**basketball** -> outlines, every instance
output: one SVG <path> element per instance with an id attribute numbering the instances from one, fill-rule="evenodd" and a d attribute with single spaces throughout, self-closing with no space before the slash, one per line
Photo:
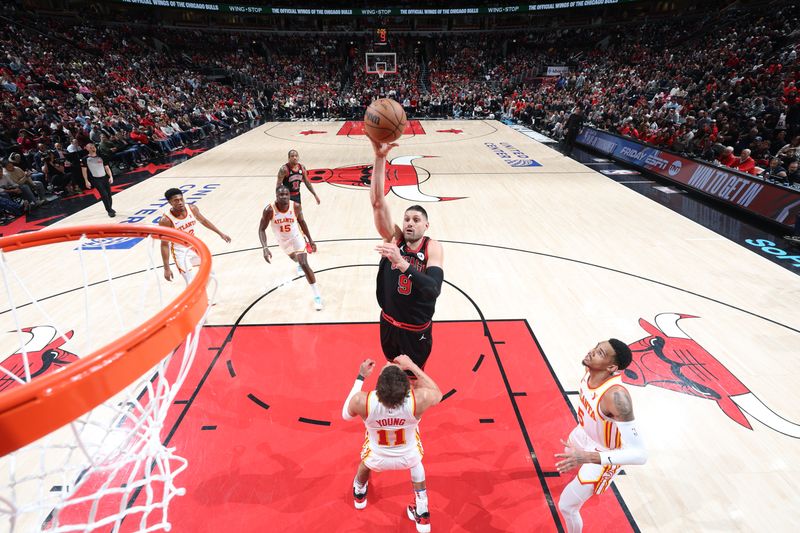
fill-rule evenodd
<path id="1" fill-rule="evenodd" d="M 406 115 L 403 107 L 393 99 L 385 98 L 373 101 L 367 109 L 364 118 L 364 126 L 365 132 L 368 137 L 376 142 L 383 143 L 390 143 L 400 138 L 404 131 L 407 123 Z"/>

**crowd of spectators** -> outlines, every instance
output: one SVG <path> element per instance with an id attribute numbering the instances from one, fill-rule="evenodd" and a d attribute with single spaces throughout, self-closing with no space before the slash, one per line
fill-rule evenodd
<path id="1" fill-rule="evenodd" d="M 583 109 L 589 123 L 653 145 L 700 158 L 789 185 L 800 185 L 795 163 L 800 154 L 800 93 L 800 65 L 796 59 L 800 50 L 800 17 L 796 11 L 788 8 L 756 19 L 752 13 L 725 13 L 688 24 L 684 21 L 629 29 L 627 33 L 610 36 L 606 47 L 581 57 L 574 71 L 533 90 L 524 90 L 515 98 L 515 108 L 522 99 L 526 103 L 514 116 L 558 137 L 562 137 L 567 117 L 577 105 Z M 561 47 L 574 54 L 577 50 Z"/>
<path id="2" fill-rule="evenodd" d="M 0 23 L 0 154 L 4 157 L 0 196 L 0 212 L 14 215 L 83 188 L 79 164 L 88 142 L 117 169 L 127 169 L 233 128 L 247 128 L 261 120 L 358 118 L 366 104 L 378 97 L 396 98 L 412 117 L 491 118 L 519 121 L 560 139 L 572 110 L 581 107 L 588 123 L 652 144 L 789 184 L 800 183 L 796 164 L 800 154 L 800 68 L 797 60 L 800 19 L 791 6 L 768 16 L 731 10 L 685 20 L 515 33 L 481 33 L 396 39 L 397 73 L 380 78 L 364 72 L 364 52 L 373 50 L 366 38 L 349 35 L 290 35 L 114 25 L 76 19 L 40 18 L 28 12 L 20 24 L 9 11 Z M 571 67 L 559 76 L 543 76 L 548 65 Z"/>
<path id="3" fill-rule="evenodd" d="M 215 134 L 251 124 L 260 119 L 269 103 L 268 98 L 249 87 L 218 83 L 205 77 L 180 55 L 155 53 L 130 29 L 38 18 L 30 14 L 23 25 L 4 17 L 0 22 L 0 150 L 3 158 L 3 173 L 0 179 L 0 216 L 17 216 L 62 196 L 75 194 L 85 187 L 80 163 L 88 143 L 93 143 L 101 156 L 118 170 L 124 170 Z M 36 25 L 47 30 L 47 35 L 35 31 Z"/>

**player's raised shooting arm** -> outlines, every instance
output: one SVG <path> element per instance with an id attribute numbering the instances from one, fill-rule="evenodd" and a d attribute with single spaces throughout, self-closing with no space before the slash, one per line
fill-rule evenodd
<path id="1" fill-rule="evenodd" d="M 373 149 L 375 153 L 375 157 L 370 184 L 370 198 L 373 210 L 374 222 L 377 230 L 385 242 L 390 242 L 394 240 L 401 234 L 401 230 L 391 222 L 391 214 L 385 198 L 384 191 L 386 159 L 388 152 L 397 144 L 380 144 L 372 141 Z"/>

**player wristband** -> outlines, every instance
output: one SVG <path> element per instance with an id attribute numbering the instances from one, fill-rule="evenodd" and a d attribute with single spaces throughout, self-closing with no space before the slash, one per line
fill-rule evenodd
<path id="1" fill-rule="evenodd" d="M 363 376 L 359 373 L 357 376 L 356 380 L 358 380 L 365 381 L 365 377 Z"/>

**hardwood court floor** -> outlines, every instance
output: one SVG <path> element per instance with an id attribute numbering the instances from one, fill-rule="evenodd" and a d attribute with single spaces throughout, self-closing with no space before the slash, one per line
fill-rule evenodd
<path id="1" fill-rule="evenodd" d="M 555 397 L 535 395 L 535 402 L 575 401 L 583 354 L 599 340 L 615 336 L 635 346 L 635 361 L 626 377 L 650 455 L 648 465 L 629 468 L 614 484 L 636 526 L 647 531 L 792 531 L 800 519 L 796 498 L 800 459 L 800 415 L 795 384 L 800 377 L 795 361 L 800 343 L 800 277 L 590 169 L 495 121 L 424 122 L 391 153 L 389 201 L 396 221 L 406 206 L 418 202 L 429 211 L 431 236 L 444 242 L 446 284 L 437 305 L 436 321 L 471 323 L 482 320 L 526 323 L 550 372 Z M 359 342 L 353 327 L 342 345 L 313 341 L 314 324 L 373 324 L 379 315 L 374 293 L 376 235 L 364 177 L 373 158 L 367 140 L 339 122 L 268 123 L 115 195 L 118 222 L 134 216 L 151 223 L 157 215 L 145 212 L 170 186 L 184 187 L 206 216 L 234 239 L 229 245 L 204 228 L 197 231 L 215 253 L 214 266 L 221 288 L 209 325 L 225 329 L 236 325 L 264 328 L 260 346 L 273 357 L 289 344 L 285 354 L 250 380 L 273 382 L 283 398 L 267 411 L 275 436 L 288 415 L 279 406 L 324 396 L 315 415 L 332 422 L 328 432 L 315 436 L 313 424 L 302 430 L 304 447 L 327 446 L 335 438 L 336 461 L 317 458 L 307 468 L 301 460 L 286 475 L 318 478 L 327 468 L 348 484 L 361 440 L 334 417 L 360 359 L 380 356 L 375 338 Z M 314 312 L 308 287 L 285 256 L 273 247 L 273 265 L 263 262 L 256 233 L 262 207 L 274 199 L 275 175 L 292 147 L 299 151 L 323 203 L 318 206 L 304 189 L 304 213 L 320 250 L 309 258 L 323 293 L 325 310 Z M 430 440 L 428 477 L 436 488 L 430 503 L 445 530 L 480 531 L 469 524 L 490 524 L 498 531 L 526 531 L 524 520 L 470 522 L 463 506 L 471 505 L 475 515 L 496 512 L 483 500 L 438 507 L 449 487 L 464 482 L 457 469 L 436 469 L 436 454 L 448 454 L 444 438 L 448 410 L 475 415 L 455 418 L 470 432 L 480 431 L 478 397 L 455 394 L 422 423 L 423 439 Z M 553 498 L 568 479 L 555 477 L 552 454 L 574 420 L 550 425 L 521 413 L 527 433 L 536 434 L 530 447 L 524 445 L 518 416 L 478 440 L 488 453 L 513 440 L 511 465 L 529 464 L 526 480 L 537 487 L 553 486 Z M 393 526 L 379 500 L 362 514 L 350 513 L 346 485 L 332 496 L 338 531 L 370 531 L 369 523 Z M 200 431 L 184 436 L 193 468 L 204 471 L 203 459 L 225 451 L 202 447 L 215 440 L 242 455 L 262 451 L 265 462 L 271 461 L 269 446 L 252 449 L 254 442 L 215 439 Z M 487 368 L 508 367 L 510 383 L 528 381 L 528 363 L 540 355 L 518 348 L 494 358 L 489 345 L 474 344 Z M 204 483 L 202 504 L 189 484 L 187 496 L 174 502 L 175 507 L 212 514 L 225 505 L 225 490 L 211 494 L 214 484 Z M 476 353 L 453 353 L 445 335 L 435 345 L 434 357 L 442 353 L 436 378 L 449 391 L 449 362 L 472 369 Z M 239 500 L 241 513 L 280 508 L 283 520 L 302 519 L 303 506 L 276 507 L 277 500 L 254 498 Z M 213 409 L 201 422 L 218 427 L 249 425 L 254 418 Z M 229 357 L 239 376 L 262 353 L 244 341 Z M 617 531 L 630 526 L 624 516 L 618 522 L 598 521 L 596 510 L 586 512 L 586 531 Z M 108 222 L 99 203 L 57 224 Z M 303 376 L 325 371 L 338 380 L 321 390 L 304 387 Z M 406 478 L 387 476 L 383 495 L 407 494 Z M 210 366 L 209 384 L 230 374 L 223 361 Z M 42 282 L 55 292 L 71 282 L 42 275 Z M 535 410 L 530 401 L 510 396 L 502 405 Z M 336 354 L 335 370 L 314 364 L 329 351 Z M 282 487 L 262 480 L 257 489 L 274 494 Z M 273 335 L 269 326 L 303 324 Z M 224 388 L 206 392 L 224 404 Z M 544 499 L 532 505 L 552 514 Z M 510 465 L 508 482 L 520 471 Z M 252 531 L 264 531 L 264 523 L 254 524 Z M 188 405 L 188 417 L 200 416 Z M 411 523 L 396 526 L 412 531 Z"/>

